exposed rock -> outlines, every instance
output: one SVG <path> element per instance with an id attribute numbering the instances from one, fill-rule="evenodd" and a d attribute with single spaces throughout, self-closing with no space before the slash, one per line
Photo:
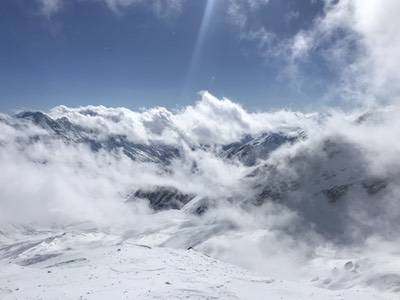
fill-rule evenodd
<path id="1" fill-rule="evenodd" d="M 191 200 L 196 196 L 192 194 L 188 194 L 184 193 L 173 187 L 157 186 L 152 189 L 147 190 L 141 189 L 137 190 L 132 196 L 128 197 L 128 201 L 132 201 L 134 198 L 138 198 L 145 199 L 149 200 L 151 207 L 156 210 L 175 209 L 180 209 Z"/>
<path id="2" fill-rule="evenodd" d="M 328 199 L 330 203 L 334 203 L 336 202 L 346 194 L 351 184 L 344 184 L 346 185 L 342 185 L 334 186 L 328 189 L 322 191 L 323 193 Z"/>
<path id="3" fill-rule="evenodd" d="M 371 178 L 367 179 L 362 182 L 362 185 L 370 195 L 376 194 L 387 187 L 387 181 L 383 179 L 377 178 Z"/>

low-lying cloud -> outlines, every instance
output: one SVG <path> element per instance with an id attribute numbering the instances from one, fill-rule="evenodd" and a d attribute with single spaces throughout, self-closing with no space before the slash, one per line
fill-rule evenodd
<path id="1" fill-rule="evenodd" d="M 376 248 L 376 241 L 397 240 L 400 227 L 399 190 L 399 163 L 400 145 L 397 141 L 400 127 L 395 117 L 400 110 L 396 105 L 352 112 L 330 111 L 309 114 L 287 111 L 251 113 L 228 99 L 218 99 L 205 91 L 198 103 L 173 112 L 161 107 L 136 113 L 125 108 L 89 107 L 70 108 L 63 106 L 54 108 L 46 115 L 38 114 L 2 115 L 0 125 L 0 225 L 4 234 L 10 228 L 65 228 L 85 223 L 101 230 L 112 231 L 148 244 L 184 248 L 192 247 L 213 256 L 250 268 L 262 270 L 281 276 L 302 276 L 315 263 L 315 259 L 328 259 L 316 252 L 323 248 L 336 253 L 364 246 L 366 250 Z M 175 189 L 181 193 L 195 196 L 193 202 L 179 210 L 159 211 L 145 199 L 135 197 L 135 191 L 142 190 L 150 191 L 161 186 Z M 251 150 L 256 148 L 259 156 L 249 164 L 244 160 Z M 149 160 L 148 148 L 160 157 L 157 161 Z M 125 147 L 133 147 L 137 159 L 128 156 Z M 163 151 L 178 153 L 164 162 Z M 283 263 L 294 272 L 281 272 Z M 128 146 L 113 146 L 118 144 L 124 142 Z"/>

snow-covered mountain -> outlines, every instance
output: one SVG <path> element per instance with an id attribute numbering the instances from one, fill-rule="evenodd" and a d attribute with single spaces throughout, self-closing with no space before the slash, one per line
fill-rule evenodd
<path id="1" fill-rule="evenodd" d="M 270 113 L 249 113 L 235 103 L 204 94 L 202 101 L 181 111 L 171 112 L 160 107 L 138 113 L 122 108 L 89 107 L 75 108 L 59 107 L 47 112 L 22 112 L 12 116 L 0 115 L 0 263 L 6 274 L 0 277 L 0 295 L 6 299 L 37 297 L 46 299 L 83 297 L 96 299 L 100 297 L 145 298 L 194 298 L 259 299 L 262 294 L 273 299 L 288 298 L 333 299 L 339 295 L 345 299 L 395 299 L 400 288 L 399 258 L 394 246 L 398 239 L 400 211 L 398 201 L 400 166 L 397 159 L 400 149 L 396 139 L 400 131 L 396 118 L 399 109 L 392 107 L 370 112 L 301 114 L 286 111 Z M 72 294 L 60 294 L 67 284 Z M 65 284 L 59 283 L 63 278 L 69 278 Z M 136 282 L 135 288 L 130 287 L 130 281 Z M 201 275 L 201 280 L 196 279 L 195 272 Z"/>
<path id="2" fill-rule="evenodd" d="M 28 121 L 46 131 L 45 138 L 58 138 L 66 142 L 87 144 L 94 152 L 103 149 L 110 151 L 115 151 L 120 150 L 127 156 L 133 160 L 145 162 L 152 162 L 164 164 L 168 164 L 172 159 L 180 157 L 179 145 L 168 145 L 156 140 L 145 143 L 134 143 L 128 139 L 127 135 L 119 134 L 111 134 L 105 138 L 98 132 L 90 128 L 86 128 L 71 122 L 68 118 L 64 117 L 54 119 L 42 112 L 21 112 L 14 116 L 14 118 Z M 218 155 L 226 159 L 239 161 L 248 166 L 252 166 L 256 164 L 258 160 L 266 160 L 271 152 L 284 144 L 291 143 L 291 144 L 304 137 L 302 132 L 286 134 L 283 132 L 263 132 L 256 135 L 251 135 L 247 134 L 238 141 L 224 145 L 220 145 Z M 191 148 L 201 148 L 215 146 L 211 144 L 199 145 L 190 144 Z M 36 137 L 40 138 L 40 134 Z"/>
<path id="3" fill-rule="evenodd" d="M 133 160 L 137 160 L 143 162 L 151 162 L 163 164 L 168 164 L 170 160 L 179 156 L 179 149 L 165 144 L 144 144 L 134 143 L 128 140 L 126 135 L 120 135 L 116 134 L 108 136 L 105 138 L 98 138 L 96 130 L 83 127 L 77 124 L 72 123 L 68 118 L 64 117 L 53 119 L 49 116 L 41 112 L 21 112 L 15 116 L 15 118 L 28 121 L 42 129 L 47 133 L 44 136 L 38 135 L 37 138 L 51 138 L 60 139 L 67 143 L 77 143 L 87 145 L 91 150 L 96 151 L 103 149 L 107 151 L 121 151 L 127 156 Z"/>

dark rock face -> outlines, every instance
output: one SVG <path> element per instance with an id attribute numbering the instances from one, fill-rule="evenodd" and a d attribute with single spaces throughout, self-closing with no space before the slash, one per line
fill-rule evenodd
<path id="1" fill-rule="evenodd" d="M 202 215 L 207 212 L 209 208 L 207 204 L 208 203 L 204 203 L 200 205 L 199 205 L 194 212 L 197 215 Z"/>
<path id="2" fill-rule="evenodd" d="M 386 188 L 388 184 L 387 180 L 380 178 L 371 178 L 364 180 L 362 183 L 362 185 L 368 193 L 368 194 L 373 195 L 377 193 Z"/>
<path id="3" fill-rule="evenodd" d="M 328 189 L 322 191 L 323 193 L 328 199 L 330 203 L 334 203 L 336 202 L 346 194 L 348 190 L 351 185 L 349 184 L 344 184 L 346 185 L 342 185 L 334 186 Z"/>
<path id="4" fill-rule="evenodd" d="M 158 186 L 153 189 L 149 190 L 143 190 L 141 189 L 135 192 L 132 196 L 128 197 L 128 201 L 132 201 L 134 197 L 144 199 L 148 199 L 152 208 L 156 210 L 176 209 L 180 209 L 196 196 L 192 194 L 185 194 L 173 187 L 168 187 Z"/>
<path id="5" fill-rule="evenodd" d="M 273 201 L 277 201 L 282 199 L 283 198 L 282 191 L 278 188 L 274 186 L 266 186 L 256 198 L 258 201 L 256 204 L 260 205 L 261 204 L 266 200 L 264 199 L 269 199 Z"/>
<path id="6" fill-rule="evenodd" d="M 211 208 L 215 207 L 216 202 L 207 197 L 202 197 L 196 196 L 196 197 L 189 201 L 182 209 L 186 212 L 192 214 L 194 214 L 200 216 L 206 213 Z"/>

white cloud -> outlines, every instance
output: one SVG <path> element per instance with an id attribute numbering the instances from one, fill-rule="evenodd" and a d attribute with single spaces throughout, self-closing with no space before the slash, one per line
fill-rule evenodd
<path id="1" fill-rule="evenodd" d="M 244 28 L 246 26 L 247 18 L 246 14 L 242 11 L 242 8 L 239 1 L 230 1 L 229 4 L 227 12 L 231 19 L 232 23 L 240 28 Z"/>
<path id="2" fill-rule="evenodd" d="M 269 3 L 269 0 L 229 0 L 227 6 L 227 13 L 230 20 L 234 25 L 239 27 L 243 31 L 247 30 L 248 24 L 248 20 L 252 17 L 251 14 L 255 12 L 261 8 Z"/>
<path id="3" fill-rule="evenodd" d="M 282 111 L 274 113 L 250 113 L 238 104 L 226 99 L 219 100 L 208 92 L 203 92 L 200 100 L 194 105 L 188 106 L 174 113 L 162 108 L 155 108 L 140 113 L 131 111 L 125 108 L 108 108 L 101 106 L 92 106 L 77 108 L 70 108 L 63 106 L 57 107 L 51 110 L 50 115 L 56 118 L 65 116 L 81 126 L 96 130 L 96 134 L 126 134 L 132 142 L 147 143 L 152 140 L 160 140 L 167 143 L 176 143 L 183 140 L 192 145 L 207 144 L 226 144 L 237 140 L 246 134 L 253 134 L 270 130 L 293 130 L 313 119 L 314 115 Z"/>
<path id="4" fill-rule="evenodd" d="M 58 12 L 62 8 L 63 4 L 63 0 L 38 0 L 40 6 L 40 10 L 42 14 L 48 17 Z"/>
<path id="5" fill-rule="evenodd" d="M 395 97 L 399 100 L 400 84 L 400 36 L 398 29 L 400 26 L 400 21 L 397 14 L 400 10 L 400 2 L 393 0 L 384 1 L 384 2 L 375 0 L 366 2 L 357 0 L 347 5 L 352 5 L 353 13 L 348 21 L 349 27 L 361 36 L 362 42 L 365 48 L 365 55 L 358 59 L 354 67 L 357 75 L 363 77 L 364 85 L 368 93 L 372 93 L 379 97 Z"/>
<path id="6" fill-rule="evenodd" d="M 284 15 L 286 16 L 284 17 L 286 22 L 289 23 L 293 21 L 294 20 L 298 19 L 300 17 L 300 13 L 297 11 L 290 11 Z"/>
<path id="7" fill-rule="evenodd" d="M 109 8 L 116 12 L 121 12 L 121 10 L 127 8 L 142 5 L 150 6 L 157 16 L 162 17 L 167 17 L 178 13 L 181 11 L 184 0 L 146 0 L 148 1 L 142 0 L 96 0 L 101 1 L 106 3 Z"/>
<path id="8" fill-rule="evenodd" d="M 400 36 L 397 31 L 400 25 L 397 14 L 400 9 L 400 3 L 395 0 L 383 1 L 341 0 L 337 1 L 325 0 L 322 13 L 313 17 L 310 28 L 300 28 L 292 36 L 282 37 L 262 25 L 252 27 L 253 18 L 257 18 L 252 8 L 258 8 L 268 3 L 268 1 L 249 1 L 231 0 L 227 10 L 232 24 L 238 28 L 241 39 L 254 41 L 258 47 L 260 55 L 268 59 L 278 59 L 282 64 L 282 74 L 289 77 L 294 84 L 301 85 L 303 81 L 308 82 L 309 74 L 302 73 L 302 65 L 322 59 L 324 64 L 320 69 L 325 68 L 337 75 L 339 81 L 333 81 L 331 85 L 327 87 L 327 96 L 367 101 L 382 100 L 388 102 L 399 100 L 400 91 L 400 76 L 398 71 L 400 67 Z"/>
<path id="9" fill-rule="evenodd" d="M 175 14 L 180 13 L 184 0 L 73 0 L 76 1 L 89 1 L 103 3 L 112 10 L 117 13 L 121 13 L 123 9 L 132 8 L 142 6 L 151 8 L 156 15 L 161 18 L 168 17 Z M 40 8 L 41 13 L 48 17 L 57 13 L 61 10 L 64 4 L 64 0 L 37 0 Z"/>
<path id="10" fill-rule="evenodd" d="M 310 30 L 298 32 L 287 44 L 293 62 L 299 62 L 309 55 L 324 54 L 328 66 L 335 68 L 340 72 L 342 83 L 340 87 L 345 96 L 354 96 L 357 91 L 359 97 L 389 101 L 395 100 L 387 98 L 398 98 L 400 90 L 398 87 L 400 82 L 399 68 L 400 38 L 397 29 L 400 25 L 396 13 L 400 8 L 399 1 L 372 1 L 342 0 L 337 2 L 333 1 L 326 1 L 324 15 L 315 19 L 314 24 Z"/>

